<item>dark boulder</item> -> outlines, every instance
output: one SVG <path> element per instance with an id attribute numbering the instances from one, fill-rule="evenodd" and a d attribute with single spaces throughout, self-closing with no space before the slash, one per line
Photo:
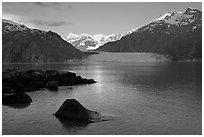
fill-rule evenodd
<path id="1" fill-rule="evenodd" d="M 58 82 L 56 81 L 49 81 L 48 83 L 47 81 L 46 87 L 51 90 L 58 90 Z"/>
<path id="2" fill-rule="evenodd" d="M 28 80 L 37 81 L 41 81 L 45 82 L 46 78 L 45 72 L 41 70 L 27 70 L 29 71 L 23 72 L 23 77 L 27 77 Z"/>
<path id="3" fill-rule="evenodd" d="M 2 82 L 2 94 L 11 93 L 12 91 L 12 89 L 4 84 Z"/>
<path id="4" fill-rule="evenodd" d="M 74 80 L 74 82 L 73 80 L 74 84 L 79 84 L 83 82 L 83 78 L 81 76 L 77 76 Z"/>
<path id="5" fill-rule="evenodd" d="M 27 94 L 25 93 L 13 93 L 9 94 L 3 94 L 2 97 L 2 103 L 6 105 L 12 104 L 25 103 L 31 103 L 32 101 L 31 97 Z"/>
<path id="6" fill-rule="evenodd" d="M 59 74 L 64 77 L 69 78 L 77 77 L 76 76 L 76 74 L 71 72 L 65 71 L 60 71 Z"/>
<path id="7" fill-rule="evenodd" d="M 76 78 L 76 74 L 71 72 L 64 71 L 48 70 L 46 72 L 46 77 L 48 81 L 58 81 L 59 86 L 69 86 L 73 85 L 73 83 L 72 79 L 75 79 Z"/>
<path id="8" fill-rule="evenodd" d="M 68 78 L 62 77 L 58 79 L 59 86 L 72 86 L 73 84 L 72 78 Z"/>
<path id="9" fill-rule="evenodd" d="M 58 74 L 58 71 L 56 70 L 46 70 L 45 72 L 46 74 L 46 78 L 48 78 L 57 74 Z"/>
<path id="10" fill-rule="evenodd" d="M 62 119 L 76 119 L 85 121 L 90 122 L 95 122 L 100 120 L 101 116 L 98 112 L 93 111 L 89 110 L 83 106 L 75 99 L 67 99 L 61 106 L 58 111 L 54 114 L 57 118 Z"/>
<path id="11" fill-rule="evenodd" d="M 96 83 L 96 81 L 92 79 L 86 79 L 86 78 L 82 81 L 85 81 L 83 82 L 89 84 Z"/>
<path id="12" fill-rule="evenodd" d="M 10 91 L 12 91 L 16 93 L 19 92 L 26 92 L 38 90 L 38 89 L 43 88 L 46 86 L 46 81 L 44 72 L 40 70 L 33 70 L 23 71 L 19 71 L 13 70 L 15 71 L 5 71 L 3 74 L 2 82 L 5 88 L 3 89 L 5 89 L 3 93 L 8 93 L 8 89 L 10 89 Z"/>

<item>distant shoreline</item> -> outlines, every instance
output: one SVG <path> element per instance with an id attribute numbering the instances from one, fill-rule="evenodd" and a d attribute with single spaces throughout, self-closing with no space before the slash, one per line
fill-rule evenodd
<path id="1" fill-rule="evenodd" d="M 143 55 L 148 54 L 152 54 L 152 58 L 153 57 L 159 61 L 160 59 L 160 61 L 165 58 L 164 62 L 165 61 L 174 62 L 202 62 L 202 57 L 201 59 L 197 59 L 193 58 L 194 59 L 185 58 L 181 59 L 183 58 L 177 60 L 173 60 L 172 57 L 168 56 L 169 55 L 164 55 L 156 53 L 146 52 L 106 52 L 100 51 L 98 52 L 95 51 L 91 52 L 83 52 L 88 54 L 89 54 L 89 55 L 81 57 L 82 58 L 75 58 L 66 60 L 62 62 L 41 62 L 37 63 L 29 62 L 20 62 L 4 63 L 2 61 L 2 65 L 17 64 L 32 64 L 30 65 L 34 64 L 38 65 L 43 64 L 69 64 L 71 60 L 71 62 L 77 61 L 75 62 L 77 62 L 81 60 L 83 60 L 88 57 L 93 55 L 100 54 L 108 54 L 121 55 L 119 54 L 124 55 L 130 55 L 139 54 Z M 152 62 L 150 61 L 143 61 L 146 62 Z"/>

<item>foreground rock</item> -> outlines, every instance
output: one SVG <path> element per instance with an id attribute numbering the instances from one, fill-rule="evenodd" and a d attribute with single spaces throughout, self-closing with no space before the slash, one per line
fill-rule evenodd
<path id="1" fill-rule="evenodd" d="M 58 82 L 56 81 L 51 81 L 47 82 L 46 86 L 48 89 L 57 91 L 58 89 Z"/>
<path id="2" fill-rule="evenodd" d="M 15 104 L 24 104 L 22 103 L 27 104 L 28 104 L 32 102 L 32 100 L 30 96 L 28 94 L 24 93 L 12 93 L 10 94 L 3 94 L 2 99 L 2 103 L 6 105 Z"/>
<path id="3" fill-rule="evenodd" d="M 8 70 L 3 72 L 2 75 L 2 92 L 3 94 L 10 93 L 14 93 L 29 92 L 38 90 L 42 88 L 47 88 L 53 90 L 53 89 L 56 90 L 58 89 L 58 86 L 70 86 L 80 84 L 88 84 L 97 83 L 92 79 L 87 79 L 83 78 L 80 76 L 78 76 L 74 73 L 66 71 L 62 71 L 50 70 L 45 71 L 39 70 L 31 70 L 23 71 L 16 69 L 12 69 L 14 70 Z"/>
<path id="4" fill-rule="evenodd" d="M 57 118 L 62 119 L 76 119 L 85 121 L 90 122 L 98 122 L 102 120 L 101 117 L 101 115 L 97 112 L 89 110 L 80 104 L 77 100 L 73 99 L 67 99 L 61 106 L 58 111 L 54 114 Z"/>

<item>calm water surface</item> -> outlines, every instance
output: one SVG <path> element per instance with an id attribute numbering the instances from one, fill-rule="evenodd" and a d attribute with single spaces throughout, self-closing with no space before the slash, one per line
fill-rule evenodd
<path id="1" fill-rule="evenodd" d="M 149 54 L 115 53 L 102 53 L 102 54 L 90 56 L 82 61 L 70 61 L 66 63 L 60 64 L 3 64 L 3 70 L 8 68 L 17 67 L 24 69 L 34 68 L 43 69 L 54 69 L 72 71 L 83 77 L 96 79 L 97 84 L 65 87 L 60 87 L 58 92 L 50 91 L 46 89 L 40 91 L 28 93 L 33 100 L 32 104 L 27 106 L 3 106 L 2 111 L 2 129 L 3 134 L 202 134 L 202 66 L 201 62 L 168 62 L 163 58 Z M 88 109 L 97 111 L 104 115 L 113 117 L 113 120 L 89 124 L 72 121 L 61 121 L 52 115 L 67 98 L 75 98 Z"/>

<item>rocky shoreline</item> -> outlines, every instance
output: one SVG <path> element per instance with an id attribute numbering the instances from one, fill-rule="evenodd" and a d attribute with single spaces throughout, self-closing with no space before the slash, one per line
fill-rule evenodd
<path id="1" fill-rule="evenodd" d="M 3 104 L 27 103 L 32 103 L 32 100 L 28 94 L 25 93 L 27 92 L 31 92 L 46 88 L 50 90 L 54 90 L 57 91 L 59 86 L 70 86 L 82 84 L 89 84 L 96 83 L 96 81 L 92 79 L 90 79 L 82 78 L 81 76 L 77 76 L 75 73 L 66 71 L 48 70 L 45 71 L 41 70 L 30 70 L 24 71 L 17 69 L 11 69 L 2 72 L 2 100 Z"/>

